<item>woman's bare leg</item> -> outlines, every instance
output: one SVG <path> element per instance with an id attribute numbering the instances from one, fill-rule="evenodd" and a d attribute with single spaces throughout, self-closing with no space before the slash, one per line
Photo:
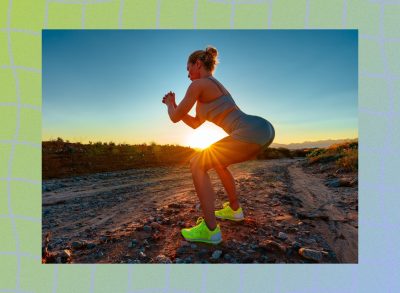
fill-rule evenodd
<path id="1" fill-rule="evenodd" d="M 199 167 L 198 162 L 195 160 L 191 162 L 191 170 L 196 192 L 199 198 L 201 207 L 204 215 L 205 221 L 207 225 L 210 230 L 214 230 L 216 227 L 216 220 L 214 212 L 215 202 L 215 195 L 212 186 L 210 178 L 208 173 L 200 168 Z"/>
<path id="2" fill-rule="evenodd" d="M 239 141 L 229 137 L 225 137 L 197 155 L 191 160 L 190 164 L 194 183 L 197 195 L 199 198 L 206 224 L 210 230 L 214 230 L 216 227 L 216 220 L 214 212 L 215 206 L 215 194 L 212 187 L 210 178 L 207 172 L 212 168 L 217 168 L 223 166 L 228 166 L 232 164 L 242 162 L 248 160 L 261 150 L 260 146 L 256 144 Z M 236 196 L 234 190 L 234 181 L 232 175 L 227 175 L 227 172 L 224 172 L 224 181 L 229 189 L 234 191 L 230 193 Z"/>
<path id="3" fill-rule="evenodd" d="M 230 205 L 230 206 L 233 210 L 237 210 L 240 206 L 238 200 L 236 191 L 235 182 L 233 177 L 229 170 L 225 167 L 214 167 L 215 170 L 219 176 L 220 179 L 227 193 L 229 199 Z"/>

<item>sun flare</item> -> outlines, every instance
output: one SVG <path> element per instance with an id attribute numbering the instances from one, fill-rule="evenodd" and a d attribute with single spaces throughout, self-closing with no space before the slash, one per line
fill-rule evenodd
<path id="1" fill-rule="evenodd" d="M 221 139 L 227 135 L 223 130 L 216 126 L 211 124 L 207 124 L 209 125 L 204 125 L 193 131 L 188 137 L 186 142 L 189 147 L 196 148 L 205 149 L 213 143 Z"/>

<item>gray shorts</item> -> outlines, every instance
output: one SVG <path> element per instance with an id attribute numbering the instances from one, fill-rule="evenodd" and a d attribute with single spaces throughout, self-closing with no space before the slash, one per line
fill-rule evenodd
<path id="1" fill-rule="evenodd" d="M 275 137 L 275 132 L 274 128 L 270 122 L 262 117 L 250 115 L 244 115 L 237 119 L 232 126 L 232 130 L 229 134 L 235 139 L 242 141 L 260 144 L 260 145 L 264 147 L 268 147 L 273 141 Z"/>

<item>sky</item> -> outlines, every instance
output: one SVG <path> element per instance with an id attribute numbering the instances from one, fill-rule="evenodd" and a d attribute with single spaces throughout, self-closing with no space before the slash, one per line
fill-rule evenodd
<path id="1" fill-rule="evenodd" d="M 43 30 L 42 41 L 43 89 L 43 118 L 42 137 L 44 141 L 61 137 L 65 140 L 85 143 L 97 141 L 134 144 L 141 143 L 177 144 L 195 147 L 216 141 L 227 135 L 222 129 L 208 121 L 195 130 L 182 122 L 174 123 L 169 119 L 166 106 L 160 100 L 169 91 L 175 92 L 177 103 L 182 100 L 191 82 L 186 69 L 188 57 L 195 50 L 204 49 L 209 45 L 216 47 L 219 53 L 219 63 L 213 75 L 228 89 L 241 110 L 247 114 L 260 116 L 270 121 L 274 126 L 276 134 L 274 143 L 286 144 L 329 139 L 358 138 L 357 94 L 358 90 L 358 38 L 356 30 Z M 189 113 L 195 115 L 194 107 Z"/>

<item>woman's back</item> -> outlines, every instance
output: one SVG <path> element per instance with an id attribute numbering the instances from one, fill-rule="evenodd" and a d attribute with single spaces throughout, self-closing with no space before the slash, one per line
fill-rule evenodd
<path id="1" fill-rule="evenodd" d="M 213 76 L 209 76 L 209 77 L 203 79 L 203 89 L 202 94 L 199 98 L 198 101 L 202 102 L 203 103 L 209 103 L 215 100 L 224 95 L 229 95 L 230 97 L 230 94 L 220 82 L 216 80 Z"/>
<path id="2" fill-rule="evenodd" d="M 219 93 L 213 85 L 213 87 L 206 84 L 205 87 L 209 86 L 210 90 L 204 93 L 201 100 L 199 97 L 196 107 L 196 112 L 199 117 L 205 120 L 212 122 L 221 127 L 228 133 L 232 130 L 232 126 L 233 122 L 241 116 L 246 115 L 238 108 L 230 94 L 216 79 L 211 76 L 206 78 L 217 87 L 219 91 Z"/>

